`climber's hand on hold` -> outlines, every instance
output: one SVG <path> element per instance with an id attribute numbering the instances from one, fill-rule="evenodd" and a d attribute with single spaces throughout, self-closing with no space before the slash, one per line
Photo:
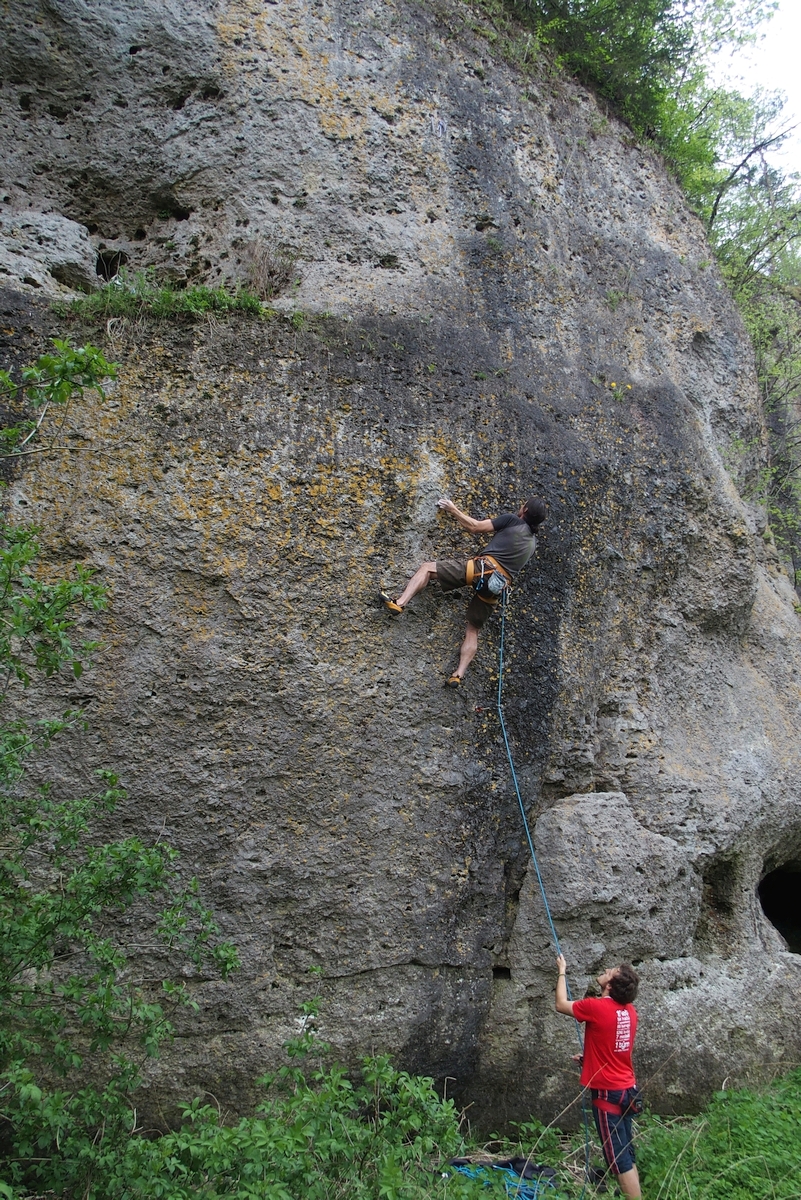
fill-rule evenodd
<path id="1" fill-rule="evenodd" d="M 487 533 L 494 533 L 494 526 L 491 519 L 477 520 L 461 510 L 447 497 L 441 497 L 437 503 L 438 507 L 445 511 L 455 519 L 460 526 L 472 534 Z"/>
<path id="2" fill-rule="evenodd" d="M 560 953 L 556 960 L 559 974 L 566 974 L 566 961 L 564 955 Z"/>

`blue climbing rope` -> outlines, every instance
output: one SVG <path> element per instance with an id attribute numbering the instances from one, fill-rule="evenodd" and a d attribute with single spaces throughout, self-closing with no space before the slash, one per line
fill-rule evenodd
<path id="1" fill-rule="evenodd" d="M 531 1180 L 525 1179 L 515 1170 L 496 1163 L 482 1163 L 461 1162 L 450 1164 L 453 1171 L 483 1184 L 484 1188 L 491 1189 L 496 1194 L 493 1184 L 495 1180 L 492 1176 L 499 1176 L 503 1183 L 506 1195 L 510 1200 L 543 1200 L 543 1194 L 546 1189 L 551 1190 L 556 1189 L 553 1179 L 548 1176 Z"/>
<path id="2" fill-rule="evenodd" d="M 561 946 L 555 926 L 539 866 L 514 764 L 502 708 L 502 696 L 504 661 L 505 625 L 508 590 L 504 589 L 501 607 L 501 626 L 497 699 L 496 706 L 509 766 L 529 849 L 547 920 L 557 954 L 561 954 Z M 584 1197 L 589 1179 L 590 1156 L 589 1145 L 589 1123 L 586 1102 L 586 1094 L 582 1092 L 582 1113 L 585 1135 L 585 1177 L 580 1199 Z M 575 1019 L 575 1026 L 580 1047 L 583 1053 L 583 1043 L 579 1022 Z M 568 999 L 572 1000 L 572 993 L 566 976 L 566 986 Z"/>
<path id="3" fill-rule="evenodd" d="M 539 866 L 514 764 L 502 708 L 502 696 L 504 661 L 505 623 L 507 599 L 504 591 L 502 606 L 501 635 L 500 640 L 498 685 L 496 706 L 512 778 L 531 857 L 551 934 L 557 954 L 561 954 L 561 948 Z M 572 1000 L 569 984 L 566 980 L 568 998 Z M 580 1043 L 581 1039 L 578 1021 L 576 1023 Z"/>

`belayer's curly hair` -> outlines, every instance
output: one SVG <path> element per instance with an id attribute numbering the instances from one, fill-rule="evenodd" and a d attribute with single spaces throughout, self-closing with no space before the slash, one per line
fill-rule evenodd
<path id="1" fill-rule="evenodd" d="M 633 1003 L 637 995 L 639 983 L 639 977 L 630 964 L 623 963 L 619 966 L 616 973 L 611 982 L 609 994 L 614 1001 L 622 1005 Z"/>
<path id="2" fill-rule="evenodd" d="M 547 505 L 543 499 L 536 497 L 531 497 L 526 501 L 525 506 L 524 519 L 534 533 L 545 520 L 547 513 Z"/>

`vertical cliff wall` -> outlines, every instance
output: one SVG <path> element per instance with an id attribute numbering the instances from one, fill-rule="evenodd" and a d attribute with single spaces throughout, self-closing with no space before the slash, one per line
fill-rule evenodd
<path id="1" fill-rule="evenodd" d="M 312 966 L 322 967 L 323 1032 L 347 1061 L 375 1048 L 442 1079 L 487 1122 L 555 1111 L 573 1092 L 571 1028 L 552 1013 L 553 956 L 493 713 L 500 622 L 490 623 L 464 688 L 442 689 L 462 633 L 464 600 L 428 592 L 394 624 L 374 602 L 379 583 L 397 588 L 420 559 L 470 550 L 474 544 L 435 509 L 443 491 L 480 516 L 515 507 L 530 492 L 547 496 L 551 510 L 538 553 L 514 590 L 507 630 L 507 719 L 546 884 L 578 989 L 603 966 L 627 957 L 642 971 L 640 1069 L 656 1106 L 684 1109 L 725 1079 L 798 1058 L 800 959 L 764 915 L 756 888 L 767 873 L 800 869 L 799 616 L 759 512 L 742 501 L 727 467 L 745 478 L 759 452 L 761 423 L 749 345 L 697 223 L 662 167 L 578 86 L 508 65 L 480 11 L 454 1 L 431 7 L 400 0 L 104 5 L 24 2 L 7 14 L 1 105 L 3 338 L 10 362 L 27 361 L 60 324 L 41 297 L 93 285 L 117 255 L 181 279 L 243 281 L 264 252 L 293 252 L 296 283 L 276 301 L 278 317 L 173 324 L 118 321 L 72 334 L 101 340 L 122 371 L 105 404 L 77 407 L 63 452 L 35 457 L 15 479 L 6 501 L 13 518 L 39 523 L 51 563 L 92 562 L 113 587 L 113 609 L 95 625 L 108 647 L 91 673 L 53 699 L 32 691 L 19 702 L 37 710 L 68 700 L 86 705 L 91 728 L 47 764 L 59 787 L 82 787 L 92 766 L 116 768 L 130 793 L 117 828 L 172 838 L 242 952 L 244 967 L 232 985 L 192 979 L 200 1010 L 150 1080 L 160 1103 L 209 1087 L 229 1106 L 246 1107 L 255 1078 L 278 1059 Z"/>

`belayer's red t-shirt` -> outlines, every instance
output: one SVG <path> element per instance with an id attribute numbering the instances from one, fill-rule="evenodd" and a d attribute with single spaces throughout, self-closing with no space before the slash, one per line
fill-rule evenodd
<path id="1" fill-rule="evenodd" d="M 573 1002 L 573 1016 L 586 1025 L 582 1071 L 580 1081 L 582 1086 L 616 1090 L 622 1090 L 635 1085 L 631 1054 L 637 1027 L 637 1012 L 632 1004 L 621 1006 L 609 996 L 601 998 L 589 998 Z"/>

